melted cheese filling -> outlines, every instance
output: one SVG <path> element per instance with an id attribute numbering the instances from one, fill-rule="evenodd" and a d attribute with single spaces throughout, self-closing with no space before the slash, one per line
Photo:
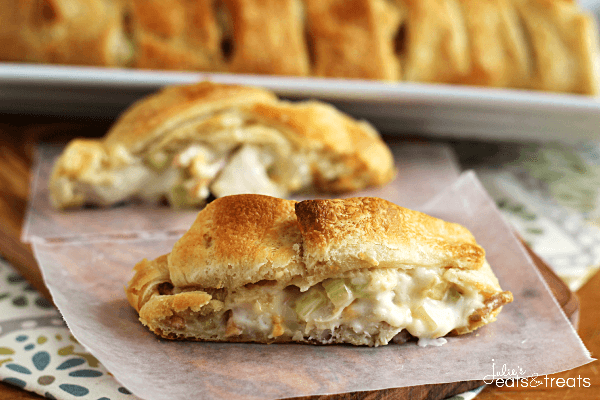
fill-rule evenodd
<path id="1" fill-rule="evenodd" d="M 283 197 L 287 196 L 289 190 L 298 190 L 311 185 L 312 179 L 311 171 L 306 157 L 294 156 L 279 161 L 266 149 L 252 145 L 244 145 L 234 151 L 230 149 L 218 152 L 210 146 L 193 144 L 171 155 L 161 152 L 153 154 L 144 160 L 130 156 L 126 165 L 119 168 L 104 171 L 100 169 L 74 182 L 66 177 L 59 178 L 56 204 L 89 203 L 106 206 L 135 198 L 148 202 L 157 202 L 165 197 L 175 207 L 200 204 L 212 193 L 217 197 L 241 193 L 252 193 Z"/>
<path id="2" fill-rule="evenodd" d="M 469 325 L 469 316 L 476 310 L 484 306 L 482 295 L 476 292 L 461 291 L 453 285 L 442 280 L 444 270 L 440 268 L 417 268 L 406 270 L 386 269 L 348 273 L 343 278 L 329 279 L 302 292 L 295 286 L 279 288 L 275 285 L 254 285 L 231 294 L 225 301 L 225 308 L 232 310 L 227 327 L 236 327 L 228 332 L 229 336 L 242 334 L 249 337 L 276 337 L 283 334 L 292 335 L 294 340 L 300 340 L 304 337 L 322 337 L 322 332 L 332 332 L 340 328 L 365 336 L 380 335 L 374 345 L 385 344 L 405 328 L 414 337 L 430 339 L 441 337 L 455 329 Z M 381 334 L 382 326 L 386 332 Z"/>
<path id="3" fill-rule="evenodd" d="M 65 177 L 58 178 L 57 184 L 59 191 L 54 193 L 56 197 L 55 202 L 58 206 L 82 203 L 90 203 L 103 206 L 108 206 L 132 198 L 138 198 L 148 202 L 158 202 L 175 185 L 180 181 L 180 171 L 174 168 L 168 168 L 159 172 L 155 171 L 141 163 L 137 162 L 121 169 L 96 175 L 93 179 L 71 181 Z"/>

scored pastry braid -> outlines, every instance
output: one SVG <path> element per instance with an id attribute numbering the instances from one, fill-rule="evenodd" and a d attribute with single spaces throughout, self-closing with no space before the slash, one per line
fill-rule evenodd
<path id="1" fill-rule="evenodd" d="M 0 0 L 0 60 L 240 73 L 330 77 L 476 85 L 593 94 L 598 94 L 598 80 L 594 65 L 598 57 L 597 27 L 594 20 L 572 0 L 130 0 Z"/>

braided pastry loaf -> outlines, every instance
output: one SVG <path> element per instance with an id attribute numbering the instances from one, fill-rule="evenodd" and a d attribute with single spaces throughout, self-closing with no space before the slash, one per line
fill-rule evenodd
<path id="1" fill-rule="evenodd" d="M 597 94 L 598 84 L 594 64 L 597 57 L 597 30 L 592 18 L 581 11 L 574 0 L 0 0 L 0 60 L 154 68 L 305 76 L 310 75 L 330 77 L 463 84 Z"/>

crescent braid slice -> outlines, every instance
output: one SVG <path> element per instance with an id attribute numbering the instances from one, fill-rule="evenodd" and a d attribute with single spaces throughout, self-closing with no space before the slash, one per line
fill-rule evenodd
<path id="1" fill-rule="evenodd" d="M 193 224 L 168 254 L 151 261 L 144 260 L 136 265 L 135 273 L 126 290 L 130 303 L 139 313 L 141 322 L 162 337 L 174 339 L 270 343 L 274 342 L 335 343 L 376 346 L 413 337 L 434 338 L 450 334 L 464 334 L 494 321 L 504 305 L 512 301 L 512 294 L 502 289 L 485 257 L 485 253 L 466 228 L 375 198 L 352 198 L 340 200 L 310 200 L 299 202 L 266 196 L 246 194 L 219 198 L 202 210 Z"/>
<path id="2" fill-rule="evenodd" d="M 133 199 L 155 202 L 165 199 L 174 207 L 203 206 L 210 194 L 219 197 L 241 193 L 257 193 L 283 197 L 300 190 L 315 190 L 329 192 L 345 192 L 388 183 L 395 174 L 392 154 L 375 129 L 366 122 L 355 120 L 331 106 L 317 101 L 293 102 L 281 101 L 270 91 L 257 88 L 203 82 L 198 84 L 169 87 L 134 104 L 119 118 L 103 139 L 76 139 L 69 144 L 55 164 L 50 182 L 51 200 L 57 208 L 67 208 L 90 204 L 105 206 Z"/>

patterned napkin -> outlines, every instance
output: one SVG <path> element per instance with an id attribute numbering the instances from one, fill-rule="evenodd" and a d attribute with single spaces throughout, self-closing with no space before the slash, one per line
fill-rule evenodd
<path id="1" fill-rule="evenodd" d="M 0 258 L 0 381 L 14 385 L 52 399 L 136 400 L 127 389 L 121 386 L 103 366 L 74 339 L 58 311 L 33 288 L 4 260 Z"/>
<path id="2" fill-rule="evenodd" d="M 503 214 L 529 245 L 567 284 L 572 291 L 576 291 L 600 269 L 600 143 L 590 143 L 573 146 L 557 144 L 480 143 L 460 142 L 454 145 L 463 168 L 474 169 L 488 192 L 496 201 Z"/>

